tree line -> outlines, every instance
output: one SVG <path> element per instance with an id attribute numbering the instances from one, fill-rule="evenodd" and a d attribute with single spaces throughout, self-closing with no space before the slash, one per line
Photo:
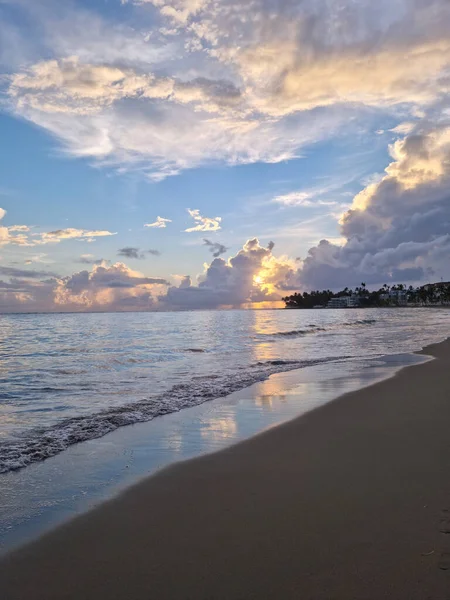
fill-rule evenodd
<path id="1" fill-rule="evenodd" d="M 296 293 L 282 298 L 287 308 L 302 308 L 325 307 L 332 298 L 349 297 L 356 298 L 359 307 L 374 307 L 397 306 L 406 304 L 415 305 L 444 305 L 450 303 L 450 283 L 441 283 L 427 284 L 419 287 L 407 286 L 403 284 L 390 285 L 385 284 L 377 290 L 369 291 L 365 283 L 363 281 L 360 286 L 353 289 L 347 287 L 336 293 L 329 290 L 315 290 L 310 292 Z"/>

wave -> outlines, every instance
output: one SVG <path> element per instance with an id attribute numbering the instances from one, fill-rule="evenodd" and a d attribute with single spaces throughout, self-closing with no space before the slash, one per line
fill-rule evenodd
<path id="1" fill-rule="evenodd" d="M 224 397 L 234 392 L 266 379 L 273 374 L 334 361 L 339 361 L 346 358 L 341 356 L 310 360 L 270 360 L 256 363 L 237 372 L 195 379 L 187 383 L 176 385 L 166 392 L 149 398 L 92 414 L 66 419 L 49 428 L 39 428 L 29 431 L 14 441 L 0 443 L 0 473 L 17 470 L 56 455 L 74 444 L 101 437 L 123 426 L 152 420 L 157 417 L 182 410 L 218 398 Z"/>
<path id="2" fill-rule="evenodd" d="M 259 334 L 264 337 L 299 337 L 312 334 L 338 329 L 341 327 L 352 327 L 377 323 L 377 319 L 361 319 L 344 323 L 334 323 L 327 327 L 323 327 L 314 325 L 308 325 L 307 329 L 303 329 L 284 331 L 278 331 L 270 333 Z"/>
<path id="3" fill-rule="evenodd" d="M 289 337 L 294 337 L 306 335 L 327 330 L 323 327 L 309 326 L 309 329 L 303 329 L 287 331 L 283 331 L 277 332 L 270 334 L 265 334 L 268 335 L 278 337 L 278 336 Z"/>
<path id="4" fill-rule="evenodd" d="M 198 353 L 204 353 L 205 351 L 204 349 L 200 348 L 187 348 L 183 351 L 187 352 Z"/>
<path id="5" fill-rule="evenodd" d="M 349 325 L 358 325 L 373 324 L 377 322 L 377 320 L 375 319 L 361 319 L 348 324 Z"/>
<path id="6" fill-rule="evenodd" d="M 84 369 L 70 368 L 67 369 L 63 368 L 56 368 L 52 369 L 49 369 L 49 372 L 53 373 L 56 375 L 82 375 L 87 373 L 88 371 Z"/>

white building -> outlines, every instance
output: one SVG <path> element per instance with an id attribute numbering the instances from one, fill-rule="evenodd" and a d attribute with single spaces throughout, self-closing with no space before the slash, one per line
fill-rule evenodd
<path id="1" fill-rule="evenodd" d="M 388 292 L 380 295 L 380 299 L 386 301 L 402 306 L 407 304 L 407 290 L 391 290 Z"/>
<path id="2" fill-rule="evenodd" d="M 327 308 L 355 308 L 359 306 L 359 298 L 356 296 L 344 296 L 340 297 L 331 298 L 328 303 Z"/>

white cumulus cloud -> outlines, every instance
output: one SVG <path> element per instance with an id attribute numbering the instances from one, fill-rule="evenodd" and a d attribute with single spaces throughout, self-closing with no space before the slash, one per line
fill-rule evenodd
<path id="1" fill-rule="evenodd" d="M 220 222 L 221 224 L 221 217 L 216 217 L 212 218 L 201 216 L 199 209 L 187 209 L 189 214 L 194 220 L 197 224 L 195 226 L 185 229 L 185 232 L 210 231 L 208 232 L 221 230 Z"/>
<path id="2" fill-rule="evenodd" d="M 154 228 L 166 228 L 168 223 L 172 222 L 171 219 L 163 218 L 159 216 L 157 216 L 156 221 L 144 225 L 145 227 Z"/>

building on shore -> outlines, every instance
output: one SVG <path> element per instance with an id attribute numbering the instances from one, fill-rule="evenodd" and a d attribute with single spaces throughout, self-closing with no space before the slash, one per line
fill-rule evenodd
<path id="1" fill-rule="evenodd" d="M 327 305 L 327 308 L 357 308 L 359 305 L 359 298 L 356 296 L 342 296 L 340 297 L 335 297 L 330 299 Z"/>
<path id="2" fill-rule="evenodd" d="M 380 299 L 387 302 L 401 306 L 406 306 L 408 299 L 406 290 L 392 290 L 380 295 Z"/>

